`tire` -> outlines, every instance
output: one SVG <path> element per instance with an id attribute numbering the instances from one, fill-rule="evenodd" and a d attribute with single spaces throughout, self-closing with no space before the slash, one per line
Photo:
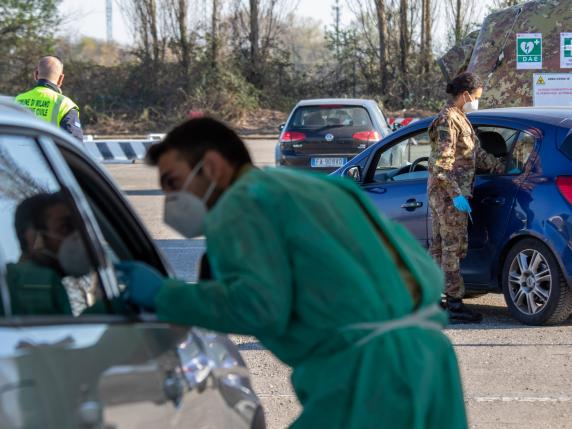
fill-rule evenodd
<path id="1" fill-rule="evenodd" d="M 556 258 L 547 246 L 538 240 L 529 238 L 518 242 L 508 253 L 504 262 L 502 274 L 502 287 L 505 301 L 513 317 L 526 325 L 551 325 L 560 323 L 566 320 L 572 312 L 572 291 L 566 282 Z"/>

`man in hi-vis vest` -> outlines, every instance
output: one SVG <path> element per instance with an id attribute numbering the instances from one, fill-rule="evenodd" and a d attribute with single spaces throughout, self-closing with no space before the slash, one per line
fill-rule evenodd
<path id="1" fill-rule="evenodd" d="M 60 88 L 64 79 L 63 68 L 63 63 L 58 57 L 52 56 L 44 56 L 40 60 L 38 65 L 34 73 L 34 77 L 36 81 L 36 86 L 30 90 L 17 96 L 15 101 L 31 110 L 38 118 L 52 123 L 68 132 L 80 140 L 83 140 L 83 133 L 79 117 L 79 108 L 72 100 L 63 95 Z"/>

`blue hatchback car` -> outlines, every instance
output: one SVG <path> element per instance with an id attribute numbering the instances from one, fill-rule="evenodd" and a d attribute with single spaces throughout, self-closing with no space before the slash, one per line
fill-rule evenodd
<path id="1" fill-rule="evenodd" d="M 523 323 L 533 325 L 560 323 L 569 317 L 572 309 L 572 108 L 520 108 L 485 110 L 468 115 L 482 146 L 488 152 L 505 159 L 508 173 L 496 175 L 478 171 L 472 201 L 472 220 L 469 224 L 469 252 L 462 264 L 462 272 L 469 295 L 478 295 L 490 292 L 502 292 L 512 315 Z M 414 123 L 390 135 L 357 156 L 333 174 L 352 177 L 371 198 L 382 213 L 406 226 L 423 246 L 428 247 L 431 231 L 431 222 L 426 190 L 428 174 L 427 167 L 430 145 L 427 130 L 433 118 L 429 118 Z"/>

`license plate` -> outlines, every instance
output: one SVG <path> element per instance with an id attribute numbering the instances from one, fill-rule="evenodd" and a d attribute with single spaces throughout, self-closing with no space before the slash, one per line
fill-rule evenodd
<path id="1" fill-rule="evenodd" d="M 346 158 L 311 158 L 311 168 L 322 168 L 341 167 L 346 164 L 347 160 Z"/>

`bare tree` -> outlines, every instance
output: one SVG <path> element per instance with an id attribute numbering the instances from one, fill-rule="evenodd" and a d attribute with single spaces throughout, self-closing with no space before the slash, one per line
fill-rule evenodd
<path id="1" fill-rule="evenodd" d="M 470 32 L 474 25 L 474 21 L 476 17 L 476 0 L 447 0 L 447 14 L 452 28 L 449 37 L 451 42 L 455 45 L 460 43 Z"/>
<path id="2" fill-rule="evenodd" d="M 136 42 L 140 47 L 142 59 L 148 62 L 158 63 L 164 59 L 166 40 L 162 36 L 160 23 L 162 16 L 159 15 L 159 10 L 165 10 L 165 8 L 158 8 L 157 0 L 122 0 L 120 4 L 122 11 L 131 27 L 131 33 Z"/>
<path id="3" fill-rule="evenodd" d="M 211 68 L 216 71 L 218 68 L 219 55 L 220 45 L 219 35 L 220 7 L 220 0 L 212 0 L 211 23 L 210 46 L 211 44 L 210 52 Z"/>
<path id="4" fill-rule="evenodd" d="M 171 49 L 176 56 L 180 65 L 183 77 L 185 89 L 188 90 L 190 85 L 190 70 L 192 54 L 192 45 L 189 28 L 189 0 L 163 0 L 163 5 L 166 9 L 169 31 L 170 45 Z"/>
<path id="5" fill-rule="evenodd" d="M 261 73 L 272 49 L 279 39 L 280 22 L 297 5 L 298 0 L 235 0 L 234 7 L 233 27 L 238 38 L 237 42 L 247 56 L 246 60 L 249 65 L 246 71 L 247 79 L 256 86 L 261 86 Z"/>
<path id="6" fill-rule="evenodd" d="M 432 60 L 432 13 L 431 0 L 422 0 L 421 33 L 420 54 L 421 52 L 421 74 L 428 75 Z"/>
<path id="7" fill-rule="evenodd" d="M 400 0 L 399 13 L 399 38 L 400 56 L 399 60 L 400 66 L 400 76 L 402 95 L 403 99 L 407 97 L 407 84 L 408 68 L 409 54 L 411 39 L 409 28 L 408 12 L 409 12 L 408 0 Z"/>
<path id="8" fill-rule="evenodd" d="M 353 13 L 360 27 L 364 39 L 372 51 L 376 52 L 378 67 L 379 91 L 384 97 L 387 93 L 388 87 L 388 64 L 389 60 L 388 49 L 388 18 L 389 12 L 386 0 L 346 0 L 349 7 Z M 369 29 L 373 23 L 377 31 L 377 40 L 372 39 Z"/>

